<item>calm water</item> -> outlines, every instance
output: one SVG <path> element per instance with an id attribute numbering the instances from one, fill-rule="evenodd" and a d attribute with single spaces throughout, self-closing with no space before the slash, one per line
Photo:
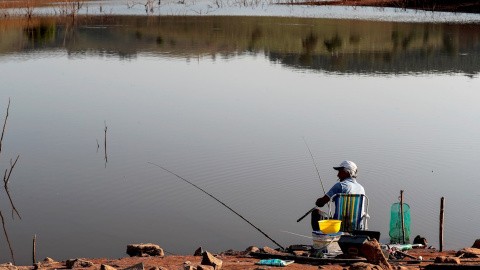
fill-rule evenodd
<path id="1" fill-rule="evenodd" d="M 11 104 L 0 160 L 0 168 L 7 169 L 11 158 L 20 157 L 10 180 L 9 189 L 22 218 L 12 220 L 7 198 L 2 192 L 0 203 L 18 264 L 30 264 L 33 235 L 37 234 L 37 258 L 51 257 L 58 260 L 80 257 L 101 257 L 116 258 L 125 256 L 126 244 L 152 242 L 174 254 L 191 254 L 200 246 L 209 251 L 242 250 L 251 245 L 277 247 L 272 242 L 220 204 L 181 180 L 148 162 L 162 165 L 206 190 L 227 204 L 283 245 L 310 244 L 312 240 L 284 232 L 311 235 L 309 220 L 295 223 L 323 193 L 314 166 L 302 137 L 307 140 L 327 189 L 336 182 L 336 172 L 331 168 L 346 159 L 355 161 L 359 167 L 359 182 L 363 184 L 370 199 L 369 229 L 381 231 L 381 242 L 387 242 L 391 205 L 397 201 L 401 190 L 411 209 L 411 236 L 421 235 L 438 248 L 438 220 L 441 196 L 446 197 L 445 249 L 459 249 L 471 245 L 479 234 L 480 213 L 477 200 L 480 188 L 476 168 L 480 161 L 480 63 L 480 26 L 472 24 L 419 24 L 322 19 L 235 17 L 176 17 L 108 16 L 82 19 L 75 25 L 48 17 L 27 22 L 14 20 L 0 21 L 0 118 L 4 117 L 10 97 Z M 0 245 L 0 262 L 11 261 L 6 243 L 3 236 Z M 105 123 L 107 127 L 107 163 L 104 150 Z"/>

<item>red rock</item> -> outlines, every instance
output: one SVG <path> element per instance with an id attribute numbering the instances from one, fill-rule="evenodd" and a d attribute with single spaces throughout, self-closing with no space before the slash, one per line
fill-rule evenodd
<path id="1" fill-rule="evenodd" d="M 480 239 L 476 239 L 472 247 L 473 248 L 479 248 L 480 250 Z"/>
<path id="2" fill-rule="evenodd" d="M 246 254 L 247 252 L 247 254 L 251 252 L 258 252 L 259 250 L 260 249 L 254 246 L 252 246 L 248 247 L 245 251 Z"/>
<path id="3" fill-rule="evenodd" d="M 85 268 L 90 267 L 94 265 L 92 262 L 86 260 L 80 259 L 70 259 L 66 261 L 66 267 L 70 269 L 79 268 Z"/>
<path id="4" fill-rule="evenodd" d="M 476 248 L 465 248 L 457 252 L 457 256 L 461 256 L 459 255 L 464 254 L 463 257 L 468 258 L 480 258 L 480 249 Z"/>
<path id="5" fill-rule="evenodd" d="M 390 264 L 389 264 L 382 251 L 379 244 L 376 239 L 371 239 L 373 240 L 368 241 L 362 245 L 361 249 L 361 253 L 364 255 L 368 262 L 374 264 L 378 265 L 384 270 L 392 270 L 392 268 Z"/>
<path id="6" fill-rule="evenodd" d="M 350 266 L 350 270 L 381 270 L 383 269 L 379 266 L 374 264 L 359 262 L 357 263 L 355 263 Z"/>
<path id="7" fill-rule="evenodd" d="M 223 262 L 219 259 L 215 257 L 211 254 L 209 252 L 205 251 L 203 254 L 203 258 L 201 264 L 202 265 L 209 265 L 213 267 L 215 269 L 213 270 L 217 270 L 221 269 Z"/>
<path id="8" fill-rule="evenodd" d="M 126 253 L 132 257 L 138 257 L 159 256 L 164 256 L 164 251 L 157 245 L 149 243 L 145 244 L 135 244 L 127 245 L 127 249 Z"/>

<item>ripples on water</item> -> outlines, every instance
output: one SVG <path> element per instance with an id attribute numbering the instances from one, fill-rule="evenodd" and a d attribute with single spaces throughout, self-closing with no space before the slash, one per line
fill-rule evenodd
<path id="1" fill-rule="evenodd" d="M 309 239 L 282 232 L 286 231 L 310 235 L 309 220 L 295 223 L 323 193 L 314 166 L 302 137 L 308 141 L 327 189 L 335 183 L 336 175 L 332 167 L 347 159 L 355 161 L 360 167 L 359 181 L 364 185 L 370 200 L 370 229 L 382 231 L 381 241 L 387 241 L 391 204 L 398 201 L 400 190 L 405 190 L 405 199 L 412 211 L 412 236 L 423 235 L 433 245 L 437 245 L 440 197 L 446 197 L 446 220 L 445 243 L 447 249 L 456 249 L 471 245 L 476 236 L 479 213 L 475 206 L 479 188 L 474 173 L 480 147 L 478 122 L 479 78 L 479 30 L 476 24 L 418 24 L 320 19 L 237 17 L 153 17 L 121 16 L 81 18 L 73 27 L 60 19 L 43 18 L 30 21 L 2 21 L 0 46 L 1 106 L 6 107 L 9 96 L 12 102 L 0 165 L 6 169 L 10 158 L 21 154 L 9 187 L 23 220 L 6 220 L 18 263 L 29 264 L 31 239 L 37 233 L 37 258 L 50 257 L 60 260 L 76 257 L 124 257 L 126 244 L 145 242 L 157 243 L 171 253 L 190 254 L 200 246 L 213 252 L 231 249 L 242 250 L 251 245 L 276 246 L 223 206 L 181 180 L 148 163 L 157 163 L 200 186 L 240 213 L 283 245 L 311 243 Z M 105 165 L 103 147 L 105 120 L 108 127 L 108 161 Z M 9 261 L 6 245 L 0 245 L 0 261 Z M 2 211 L 8 215 L 9 209 L 2 200 Z"/>

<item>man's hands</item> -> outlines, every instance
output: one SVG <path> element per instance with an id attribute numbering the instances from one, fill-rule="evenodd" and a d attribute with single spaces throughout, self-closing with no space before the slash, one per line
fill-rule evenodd
<path id="1" fill-rule="evenodd" d="M 329 202 L 330 198 L 326 195 L 321 198 L 317 199 L 317 200 L 315 204 L 315 205 L 319 207 L 323 207 L 325 204 Z"/>

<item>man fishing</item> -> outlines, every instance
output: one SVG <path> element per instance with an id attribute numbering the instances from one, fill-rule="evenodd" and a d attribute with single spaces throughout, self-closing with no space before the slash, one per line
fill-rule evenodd
<path id="1" fill-rule="evenodd" d="M 357 165 L 351 161 L 344 161 L 337 167 L 332 167 L 339 172 L 337 175 L 339 182 L 334 185 L 324 196 L 316 200 L 315 206 L 322 207 L 329 202 L 331 197 L 336 194 L 344 193 L 351 194 L 361 194 L 365 195 L 364 188 L 356 181 L 356 177 L 358 173 Z M 312 210 L 311 217 L 311 226 L 314 231 L 319 231 L 319 226 L 318 221 L 322 219 L 322 212 L 319 208 Z"/>

